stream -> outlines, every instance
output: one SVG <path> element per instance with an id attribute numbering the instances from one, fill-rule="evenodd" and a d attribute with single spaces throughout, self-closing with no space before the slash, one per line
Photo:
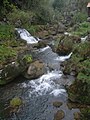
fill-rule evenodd
<path id="1" fill-rule="evenodd" d="M 38 78 L 37 79 L 27 80 L 24 78 L 16 78 L 13 82 L 6 85 L 2 87 L 0 87 L 0 102 L 2 105 L 0 112 L 8 105 L 10 100 L 14 97 L 16 96 L 21 98 L 22 99 L 24 103 L 21 107 L 17 114 L 13 114 L 9 116 L 5 116 L 4 114 L 3 118 L 0 113 L 0 120 L 54 120 L 54 117 L 56 113 L 58 110 L 62 110 L 64 113 L 64 118 L 61 120 L 74 120 L 74 116 L 73 113 L 78 112 L 79 112 L 79 109 L 69 109 L 67 105 L 68 101 L 68 96 L 67 92 L 65 88 L 65 85 L 69 85 L 73 82 L 74 78 L 71 76 L 64 76 L 62 71 L 61 70 L 60 64 L 64 61 L 70 58 L 70 57 L 72 53 L 71 53 L 67 56 L 59 56 L 55 53 L 52 50 L 50 46 L 47 46 L 43 48 L 37 50 L 36 57 L 41 60 L 46 64 L 46 73 Z M 53 103 L 57 101 L 62 102 L 62 106 L 58 107 L 53 106 Z M 34 40 L 34 42 L 37 42 L 35 39 Z M 23 38 L 23 35 L 22 36 Z"/>

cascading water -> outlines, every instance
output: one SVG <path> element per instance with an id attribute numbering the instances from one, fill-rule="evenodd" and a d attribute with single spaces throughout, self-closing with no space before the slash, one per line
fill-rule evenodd
<path id="1" fill-rule="evenodd" d="M 54 115 L 57 111 L 58 110 L 63 110 L 65 114 L 63 120 L 74 120 L 74 119 L 73 113 L 79 109 L 74 109 L 70 110 L 67 105 L 67 100 L 68 96 L 66 91 L 64 85 L 68 83 L 68 79 L 63 78 L 63 74 L 61 70 L 60 69 L 60 64 L 61 62 L 66 60 L 69 59 L 72 54 L 71 52 L 68 56 L 59 56 L 55 53 L 52 50 L 48 45 L 47 47 L 39 49 L 37 51 L 36 57 L 41 60 L 46 64 L 47 68 L 47 72 L 43 75 L 37 79 L 31 80 L 30 81 L 24 80 L 24 82 L 9 84 L 4 88 L 0 89 L 1 93 L 0 95 L 1 97 L 0 101 L 4 99 L 5 100 L 9 100 L 13 98 L 14 96 L 18 96 L 22 98 L 25 104 L 17 114 L 14 114 L 8 118 L 4 118 L 4 120 L 52 120 L 54 119 Z M 21 38 L 27 40 L 27 43 L 31 43 L 38 42 L 24 29 L 17 29 L 18 33 L 19 33 Z M 62 106 L 59 108 L 54 107 L 52 103 L 56 101 L 58 101 L 62 102 Z M 1 117 L 0 120 L 3 120 Z M 32 37 L 33 39 L 30 38 Z"/>
<path id="2" fill-rule="evenodd" d="M 26 40 L 28 44 L 31 44 L 38 43 L 39 38 L 38 40 L 38 38 L 36 39 L 32 36 L 31 35 L 26 29 L 16 28 L 15 29 L 19 34 L 21 39 Z"/>

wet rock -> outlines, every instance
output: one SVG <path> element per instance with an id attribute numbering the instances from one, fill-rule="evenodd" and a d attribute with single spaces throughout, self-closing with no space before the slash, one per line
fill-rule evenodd
<path id="1" fill-rule="evenodd" d="M 53 106 L 56 107 L 60 107 L 63 103 L 58 101 L 54 101 L 56 102 L 53 102 Z"/>
<path id="2" fill-rule="evenodd" d="M 44 63 L 37 60 L 37 61 L 34 62 L 30 64 L 30 67 L 29 65 L 27 72 L 23 75 L 28 79 L 37 78 L 43 74 L 45 73 L 45 64 Z"/>
<path id="3" fill-rule="evenodd" d="M 54 120 L 62 120 L 64 118 L 65 114 L 62 110 L 58 110 L 56 114 L 54 116 Z"/>

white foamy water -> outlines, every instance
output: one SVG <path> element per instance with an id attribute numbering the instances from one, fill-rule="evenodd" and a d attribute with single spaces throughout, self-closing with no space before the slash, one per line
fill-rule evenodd
<path id="1" fill-rule="evenodd" d="M 58 61 L 61 61 L 62 62 L 70 58 L 72 54 L 72 51 L 69 55 L 65 56 L 59 56 L 54 60 Z"/>
<path id="2" fill-rule="evenodd" d="M 50 94 L 56 96 L 60 96 L 58 95 L 62 94 L 66 93 L 66 90 L 64 89 L 57 89 L 53 90 Z"/>
<path id="3" fill-rule="evenodd" d="M 87 40 L 88 36 L 83 37 L 81 38 L 81 42 L 85 42 Z"/>
<path id="4" fill-rule="evenodd" d="M 40 50 L 38 51 L 43 52 L 51 47 L 47 46 L 43 48 L 38 49 Z"/>
<path id="5" fill-rule="evenodd" d="M 64 31 L 64 35 L 72 36 L 71 35 L 71 33 L 65 32 Z"/>
<path id="6" fill-rule="evenodd" d="M 33 80 L 31 80 L 28 84 L 24 83 L 22 83 L 22 87 L 26 88 L 29 87 L 32 89 L 30 91 L 29 89 L 29 94 L 30 98 L 32 95 L 39 96 L 45 95 L 48 94 L 55 96 L 60 96 L 62 94 L 66 94 L 66 90 L 61 88 L 60 84 L 56 84 L 55 82 L 59 80 L 60 80 L 60 79 L 62 75 L 63 74 L 59 71 L 53 71 L 48 73 L 44 75 L 42 75 L 39 79 Z"/>
<path id="7" fill-rule="evenodd" d="M 32 35 L 31 37 L 31 35 L 26 29 L 16 28 L 14 29 L 17 30 L 17 31 L 20 35 L 21 39 L 26 40 L 28 44 L 31 44 L 38 43 L 39 38 L 37 41 Z"/>

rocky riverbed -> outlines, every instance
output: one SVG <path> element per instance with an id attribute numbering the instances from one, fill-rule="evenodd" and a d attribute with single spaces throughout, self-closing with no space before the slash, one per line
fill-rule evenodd
<path id="1" fill-rule="evenodd" d="M 53 39 L 49 41 L 48 39 L 42 40 L 37 44 L 28 45 L 27 48 L 23 52 L 19 53 L 18 60 L 18 62 L 13 62 L 12 60 L 12 66 L 11 68 L 7 66 L 5 67 L 3 72 L 1 71 L 4 75 L 5 80 L 10 80 L 10 81 L 2 83 L 3 84 L 10 82 L 12 80 L 11 78 L 7 79 L 5 79 L 9 77 L 7 75 L 11 76 L 13 78 L 16 78 L 13 82 L 1 87 L 0 88 L 0 109 L 0 119 L 3 120 L 36 120 L 61 120 L 59 119 L 68 120 L 77 120 L 84 119 L 86 115 L 87 120 L 89 117 L 89 109 L 90 109 L 89 105 L 82 105 L 83 101 L 81 103 L 81 99 L 78 99 L 78 97 L 81 97 L 82 93 L 76 91 L 77 90 L 72 87 L 75 85 L 77 89 L 78 84 L 75 81 L 77 73 L 77 69 L 78 71 L 83 70 L 82 68 L 80 70 L 76 64 L 84 61 L 85 64 L 85 59 L 89 60 L 89 41 L 84 42 L 86 43 L 81 43 L 81 39 L 79 37 L 66 35 L 62 34 L 58 34 L 56 38 L 55 35 Z M 87 91 L 89 87 L 89 85 L 87 82 L 86 88 L 82 82 L 81 81 L 79 85 L 80 91 L 82 90 L 81 89 L 85 91 L 83 92 L 87 93 L 86 97 L 90 96 L 89 95 L 88 91 Z M 13 72 L 14 71 L 18 73 L 19 73 L 25 77 L 15 77 L 19 75 L 16 74 L 16 76 L 12 76 L 14 74 L 8 74 Z M 29 40 L 30 34 L 26 32 L 27 33 L 24 33 L 25 38 Z M 10 70 L 12 67 L 12 71 L 6 74 L 5 70 Z M 77 52 L 81 56 L 76 59 L 75 55 L 78 56 Z M 83 87 L 80 88 L 81 84 L 82 83 L 85 89 L 81 88 Z M 13 65 L 16 65 L 17 69 L 14 70 L 13 67 L 15 68 Z M 88 100 L 87 103 L 88 103 L 90 99 L 86 98 L 84 100 Z M 34 41 L 34 42 L 38 42 L 35 39 L 34 37 Z M 68 100 L 69 100 L 75 103 L 68 102 Z M 71 93 L 73 93 L 73 97 L 72 98 Z M 12 107 L 12 101 L 14 101 L 13 105 Z M 77 67 L 75 70 L 73 67 Z M 84 46 L 84 51 L 82 51 Z M 75 91 L 78 93 L 76 95 Z M 84 104 L 86 104 L 86 102 L 84 102 Z M 81 49 L 78 48 L 83 48 Z M 74 64 L 75 61 L 75 66 Z M 86 70 L 85 66 L 84 67 Z"/>

